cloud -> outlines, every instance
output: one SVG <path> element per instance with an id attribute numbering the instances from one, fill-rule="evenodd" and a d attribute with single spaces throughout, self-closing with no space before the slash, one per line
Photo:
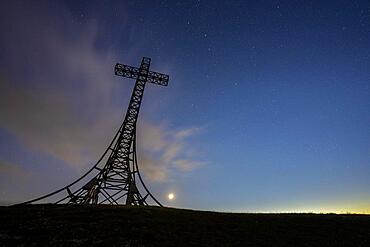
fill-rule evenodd
<path id="1" fill-rule="evenodd" d="M 144 174 L 146 178 L 153 182 L 164 182 L 168 180 L 169 174 L 169 170 L 167 166 L 163 163 L 149 155 L 145 153 L 139 156 L 139 158 L 140 164 L 139 162 L 139 167 L 140 171 Z"/>
<path id="2" fill-rule="evenodd" d="M 10 34 L 0 40 L 6 59 L 1 60 L 6 66 L 0 69 L 0 127 L 13 135 L 23 146 L 34 151 L 46 153 L 79 171 L 93 165 L 98 156 L 104 151 L 122 121 L 122 102 L 115 99 L 129 96 L 131 92 L 121 90 L 113 75 L 113 66 L 118 60 L 115 56 L 116 52 L 111 48 L 97 48 L 97 41 L 101 39 L 99 30 L 105 28 L 94 22 L 86 27 L 76 28 L 68 11 L 62 8 L 58 8 L 61 18 L 50 22 L 51 14 L 45 16 L 30 6 L 22 6 L 20 15 L 10 15 L 1 10 L 1 14 L 6 15 L 6 21 L 0 24 L 1 32 Z M 201 162 L 195 160 L 195 156 L 189 155 L 190 146 L 186 139 L 198 132 L 200 128 L 187 128 L 174 131 L 166 125 L 140 121 L 138 147 L 140 154 L 140 162 L 144 175 L 152 181 L 160 182 L 165 181 L 176 171 L 187 172 L 198 167 Z M 10 6 L 9 13 L 13 13 L 20 6 Z"/>
<path id="3" fill-rule="evenodd" d="M 97 130 L 103 125 L 99 121 L 90 123 L 73 107 L 63 93 L 51 93 L 46 90 L 40 91 L 27 90 L 7 82 L 1 81 L 0 88 L 0 110 L 2 114 L 0 116 L 0 127 L 6 130 L 15 136 L 24 145 L 34 150 L 41 150 L 65 162 L 73 167 L 86 165 L 91 157 L 98 152 L 102 152 L 104 136 Z M 106 123 L 104 129 L 114 123 Z M 100 144 L 95 142 L 100 139 Z"/>
<path id="4" fill-rule="evenodd" d="M 181 159 L 177 159 L 179 160 L 174 160 L 174 162 L 173 162 L 176 167 L 183 171 L 187 171 L 185 172 L 191 171 L 196 168 L 197 168 L 206 164 L 206 162 L 202 162 L 193 160 Z"/>
<path id="5" fill-rule="evenodd" d="M 2 177 L 1 182 L 2 186 L 1 187 L 2 189 L 4 184 L 10 182 L 14 185 L 16 181 L 25 181 L 30 179 L 34 174 L 30 172 L 25 170 L 21 167 L 18 165 L 9 163 L 4 161 L 0 161 L 0 173 Z"/>
<path id="6" fill-rule="evenodd" d="M 180 152 L 181 154 L 181 152 L 183 148 L 183 144 L 176 141 L 174 141 L 169 145 L 167 145 L 165 149 L 163 151 L 162 159 L 167 163 L 172 161 L 177 157 Z"/>
<path id="7" fill-rule="evenodd" d="M 116 60 L 110 49 L 98 50 L 95 45 L 96 41 L 99 37 L 99 27 L 94 23 L 87 28 L 75 28 L 72 24 L 72 18 L 64 8 L 59 8 L 61 18 L 52 18 L 48 12 L 39 12 L 34 6 L 18 2 L 7 6 L 8 12 L 2 14 L 6 16 L 6 21 L 0 25 L 2 33 L 9 33 L 1 40 L 5 61 L 5 67 L 0 70 L 0 127 L 11 133 L 24 145 L 31 149 L 45 152 L 73 167 L 79 169 L 91 164 L 91 158 L 96 157 L 102 152 L 117 128 L 121 119 L 122 109 L 110 100 L 116 96 L 117 84 L 112 78 L 112 66 Z M 25 5 L 20 8 L 21 14 L 17 14 L 18 5 Z M 68 32 L 63 31 L 67 28 Z"/>
<path id="8" fill-rule="evenodd" d="M 175 134 L 177 138 L 185 138 L 190 136 L 193 135 L 201 130 L 201 129 L 197 127 L 192 127 L 194 128 L 190 128 L 184 129 L 179 131 Z"/>
<path id="9" fill-rule="evenodd" d="M 162 124 L 163 125 L 157 125 L 145 123 L 139 125 L 138 137 L 139 149 L 138 147 L 139 157 L 142 156 L 145 158 L 139 160 L 142 169 L 148 179 L 152 181 L 161 182 L 167 181 L 172 172 L 189 172 L 206 164 L 204 161 L 199 161 L 195 151 L 193 149 L 193 145 L 188 142 L 187 138 L 193 136 L 201 131 L 201 128 L 196 127 L 180 129 L 175 131 Z"/>
<path id="10" fill-rule="evenodd" d="M 27 195 L 30 191 L 30 187 L 37 187 L 40 177 L 35 173 L 31 171 L 27 170 L 20 166 L 20 165 L 3 161 L 0 161 L 0 205 L 7 205 L 12 204 L 20 200 L 20 195 Z"/>

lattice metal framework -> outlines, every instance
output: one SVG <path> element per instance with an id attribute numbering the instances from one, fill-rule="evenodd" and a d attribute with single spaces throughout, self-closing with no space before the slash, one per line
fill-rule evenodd
<path id="1" fill-rule="evenodd" d="M 152 195 L 144 183 L 139 171 L 136 153 L 136 125 L 146 83 L 148 82 L 164 86 L 168 86 L 169 76 L 161 73 L 149 71 L 151 59 L 144 57 L 139 68 L 117 63 L 115 66 L 115 75 L 122 76 L 136 80 L 124 121 L 107 149 L 95 165 L 86 173 L 81 177 L 72 183 L 58 190 L 46 195 L 23 203 L 24 204 L 37 202 L 56 195 L 63 194 L 55 203 L 86 204 L 115 204 L 138 205 L 148 205 L 147 198 L 150 197 L 157 205 L 162 206 L 160 202 Z M 93 177 L 86 183 L 82 183 L 88 176 Z M 143 192 L 141 194 L 138 184 Z M 83 186 L 78 187 L 81 182 Z M 77 186 L 76 190 L 71 189 Z M 90 175 L 96 172 L 96 175 Z"/>

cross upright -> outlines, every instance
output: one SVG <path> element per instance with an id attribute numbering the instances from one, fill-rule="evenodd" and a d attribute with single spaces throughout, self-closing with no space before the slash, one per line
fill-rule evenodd
<path id="1" fill-rule="evenodd" d="M 148 82 L 164 86 L 168 86 L 169 76 L 167 75 L 149 70 L 151 59 L 144 56 L 139 68 L 117 63 L 115 66 L 115 75 L 122 76 L 127 78 L 136 79 L 136 81 L 124 120 L 118 134 L 118 137 L 114 146 L 110 148 L 111 153 L 104 167 L 92 182 L 92 186 L 87 186 L 88 195 L 98 195 L 102 190 L 106 193 L 101 193 L 103 197 L 102 204 L 106 201 L 118 204 L 121 198 L 125 198 L 124 204 L 129 205 L 147 205 L 146 199 L 149 195 L 157 204 L 161 206 L 160 202 L 149 192 L 142 179 L 138 167 L 136 153 L 136 125 L 146 83 Z M 99 203 L 98 199 L 92 196 L 88 196 L 86 203 Z M 138 180 L 146 191 L 146 195 L 143 196 L 137 186 Z"/>
<path id="2" fill-rule="evenodd" d="M 168 75 L 155 72 L 149 70 L 151 59 L 146 57 L 143 57 L 140 68 L 138 68 L 122 64 L 117 63 L 115 66 L 115 75 L 121 76 L 129 78 L 136 79 L 135 87 L 134 87 L 130 101 L 125 118 L 124 123 L 124 127 L 125 126 L 123 131 L 124 135 L 124 146 L 128 149 L 132 141 L 132 136 L 135 132 L 136 124 L 138 115 L 140 108 L 145 86 L 146 82 L 150 82 L 156 84 L 164 86 L 168 86 L 169 77 Z"/>
<path id="3" fill-rule="evenodd" d="M 134 79 L 136 79 L 135 87 L 134 87 L 130 101 L 125 118 L 124 122 L 123 137 L 124 135 L 123 144 L 126 149 L 127 147 L 127 152 L 129 151 L 130 145 L 132 141 L 133 134 L 135 134 L 136 124 L 138 115 L 140 108 L 145 86 L 146 82 L 149 82 L 163 86 L 168 86 L 169 77 L 168 75 L 156 72 L 150 71 L 149 70 L 151 59 L 146 57 L 143 57 L 140 68 L 138 68 L 122 64 L 117 63 L 115 66 L 115 73 L 116 75 Z"/>
<path id="4" fill-rule="evenodd" d="M 112 155 L 113 160 L 107 163 L 104 175 L 104 178 L 110 177 L 109 176 L 115 168 L 121 169 L 122 168 L 128 172 L 127 176 L 126 187 L 127 191 L 126 202 L 125 204 L 131 205 L 136 203 L 141 204 L 145 201 L 146 196 L 150 195 L 159 205 L 160 203 L 149 193 L 140 177 L 142 183 L 148 193 L 144 198 L 140 195 L 135 182 L 135 172 L 140 176 L 137 165 L 137 161 L 131 163 L 136 157 L 136 149 L 134 140 L 136 132 L 136 125 L 146 83 L 148 82 L 167 87 L 169 79 L 168 75 L 152 71 L 149 71 L 151 59 L 147 57 L 143 57 L 141 64 L 139 68 L 117 63 L 115 66 L 115 75 L 136 79 L 136 81 L 128 107 L 124 121 L 122 125 L 121 132 L 117 142 L 119 144 L 113 151 Z M 113 171 L 113 176 L 117 176 L 117 171 Z"/>
<path id="5" fill-rule="evenodd" d="M 58 195 L 63 197 L 54 203 L 84 204 L 115 204 L 138 205 L 148 205 L 147 196 L 160 206 L 162 206 L 160 202 L 153 196 L 144 183 L 139 170 L 136 152 L 136 125 L 146 83 L 148 82 L 167 87 L 169 79 L 168 75 L 149 70 L 151 59 L 144 56 L 139 68 L 117 63 L 115 66 L 115 75 L 136 79 L 136 81 L 124 120 L 121 126 L 109 146 L 98 161 L 89 171 L 73 182 L 60 189 L 48 194 L 32 200 L 24 202 L 24 204 L 31 203 Z M 94 170 L 97 174 L 93 174 Z M 144 195 L 140 191 L 145 193 Z"/>

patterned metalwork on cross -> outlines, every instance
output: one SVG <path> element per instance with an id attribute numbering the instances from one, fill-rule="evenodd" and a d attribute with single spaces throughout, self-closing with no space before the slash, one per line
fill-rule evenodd
<path id="1" fill-rule="evenodd" d="M 151 198 L 153 202 L 162 207 L 160 202 L 153 196 L 144 183 L 139 170 L 136 151 L 136 125 L 143 96 L 146 83 L 148 82 L 167 87 L 169 79 L 168 75 L 156 72 L 149 71 L 151 59 L 144 57 L 139 68 L 117 63 L 115 66 L 115 75 L 136 79 L 136 81 L 124 120 L 121 126 L 107 149 L 95 165 L 82 176 L 73 182 L 58 190 L 38 198 L 22 203 L 23 204 L 31 203 L 40 201 L 50 198 L 58 198 L 54 203 L 83 204 L 115 204 L 138 205 L 149 205 L 147 199 Z M 94 176 L 94 171 L 97 172 Z"/>
<path id="2" fill-rule="evenodd" d="M 125 77 L 133 79 L 137 79 L 139 75 L 139 72 L 140 68 L 138 68 L 122 64 L 117 63 L 115 66 L 115 73 L 116 75 Z M 168 75 L 152 71 L 149 71 L 147 77 L 147 82 L 148 82 L 164 86 L 168 86 L 169 77 Z"/>

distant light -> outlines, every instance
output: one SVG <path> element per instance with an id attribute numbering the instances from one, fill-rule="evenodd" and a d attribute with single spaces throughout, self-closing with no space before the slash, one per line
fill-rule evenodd
<path id="1" fill-rule="evenodd" d="M 168 194 L 168 198 L 169 200 L 173 200 L 175 196 L 173 193 L 169 193 L 171 194 Z"/>

